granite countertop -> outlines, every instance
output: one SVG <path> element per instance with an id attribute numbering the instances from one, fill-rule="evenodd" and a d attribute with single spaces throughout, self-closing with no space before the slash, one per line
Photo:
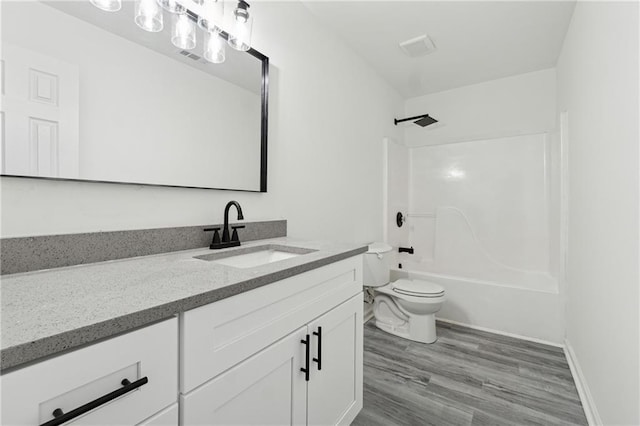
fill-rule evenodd
<path id="1" fill-rule="evenodd" d="M 276 244 L 317 250 L 300 256 L 246 269 L 242 269 L 193 258 L 214 252 L 206 248 L 112 261 L 3 276 L 0 283 L 1 301 L 1 371 L 5 372 L 28 363 L 168 318 L 178 313 L 201 306 L 365 252 L 368 246 L 314 241 L 300 241 L 287 238 L 277 238 L 243 244 L 241 248 L 269 244 Z M 233 251 L 239 248 L 214 251 L 216 252 Z"/>

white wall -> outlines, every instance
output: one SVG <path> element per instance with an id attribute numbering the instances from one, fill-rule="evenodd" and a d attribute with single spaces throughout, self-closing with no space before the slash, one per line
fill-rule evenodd
<path id="1" fill-rule="evenodd" d="M 423 128 L 411 123 L 402 125 L 405 130 L 405 143 L 410 146 L 428 145 L 538 133 L 549 131 L 555 127 L 555 68 L 499 79 L 409 99 L 405 104 L 406 117 L 427 113 L 440 122 Z"/>
<path id="2" fill-rule="evenodd" d="M 638 57 L 638 2 L 578 2 L 557 66 L 558 84 L 558 112 L 568 112 L 569 156 L 569 238 L 567 272 L 568 286 L 566 313 L 567 341 L 572 348 L 595 407 L 603 425 L 640 425 L 639 359 L 639 273 L 638 268 L 639 200 Z"/>
<path id="3" fill-rule="evenodd" d="M 382 141 L 387 135 L 401 141 L 403 135 L 393 125 L 392 118 L 402 113 L 401 98 L 365 63 L 321 25 L 298 3 L 258 2 L 251 5 L 255 15 L 253 40 L 256 48 L 271 58 L 269 136 L 269 190 L 268 194 L 82 183 L 55 182 L 2 178 L 2 236 L 7 237 L 200 224 L 221 221 L 225 203 L 232 198 L 238 200 L 243 207 L 246 220 L 285 218 L 289 220 L 289 234 L 295 237 L 364 242 L 382 238 Z"/>

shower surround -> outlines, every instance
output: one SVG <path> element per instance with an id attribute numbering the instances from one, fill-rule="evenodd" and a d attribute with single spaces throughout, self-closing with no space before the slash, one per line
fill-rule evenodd
<path id="1" fill-rule="evenodd" d="M 437 282 L 444 286 L 448 299 L 439 315 L 442 319 L 558 344 L 562 342 L 563 330 L 561 292 L 558 282 L 559 269 L 559 143 L 553 135 L 536 134 L 407 148 L 387 140 L 387 240 L 395 245 L 407 244 L 415 248 L 414 254 L 398 254 L 393 274 Z M 397 228 L 393 219 L 398 209 L 407 215 L 407 224 L 402 228 Z"/>

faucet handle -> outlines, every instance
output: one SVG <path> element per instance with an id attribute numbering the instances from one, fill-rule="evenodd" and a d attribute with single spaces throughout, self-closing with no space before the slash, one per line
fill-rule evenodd
<path id="1" fill-rule="evenodd" d="M 235 225 L 237 226 L 232 225 L 231 227 L 233 230 L 231 240 L 233 242 L 238 241 L 239 243 L 239 238 L 238 236 L 237 229 L 240 229 L 245 228 L 245 225 Z"/>
<path id="2" fill-rule="evenodd" d="M 210 231 L 214 231 L 214 234 L 212 240 L 211 246 L 215 245 L 213 244 L 218 244 L 220 243 L 220 239 L 219 230 L 222 228 L 218 227 L 213 227 L 211 228 L 205 228 L 204 230 L 205 232 Z"/>

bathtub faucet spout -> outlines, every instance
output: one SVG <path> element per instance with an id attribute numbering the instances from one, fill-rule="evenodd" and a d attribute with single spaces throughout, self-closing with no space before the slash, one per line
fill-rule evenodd
<path id="1" fill-rule="evenodd" d="M 398 249 L 399 253 L 403 253 L 404 252 L 410 254 L 414 254 L 414 248 L 412 247 L 408 248 L 404 247 L 399 247 Z"/>

